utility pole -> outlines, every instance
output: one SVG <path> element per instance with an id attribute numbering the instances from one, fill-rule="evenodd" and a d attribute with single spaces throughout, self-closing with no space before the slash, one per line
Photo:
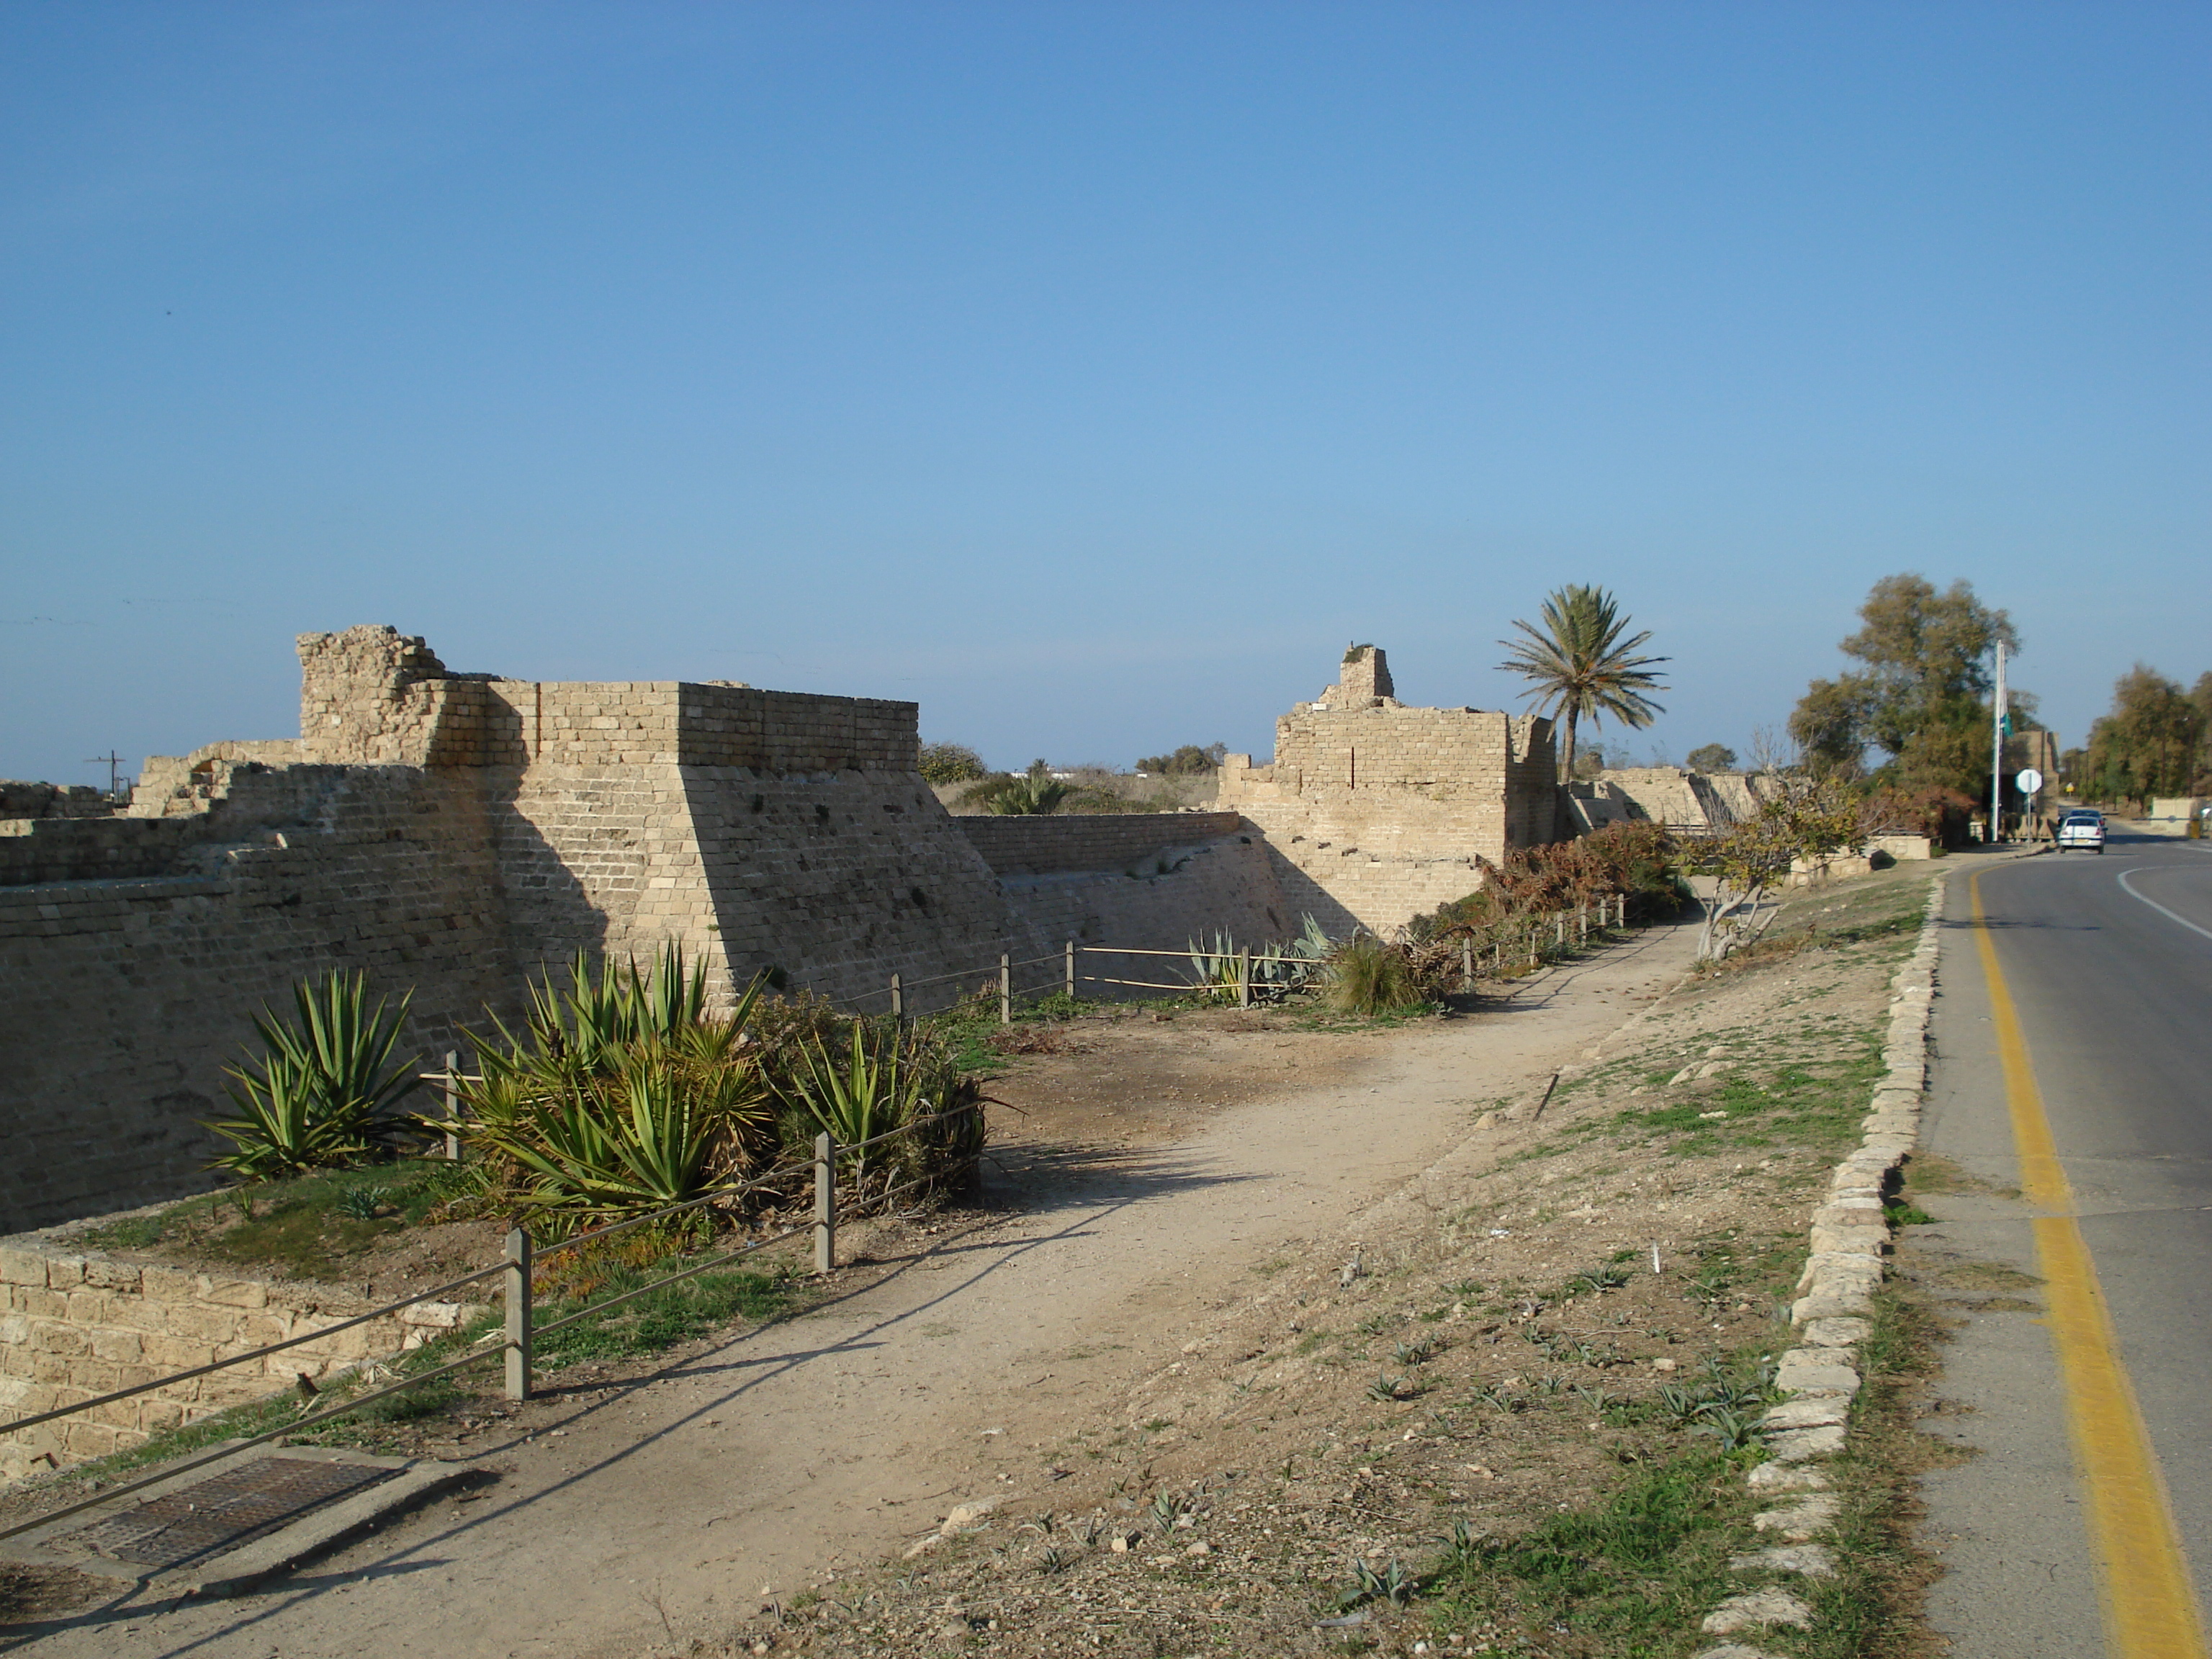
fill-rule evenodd
<path id="1" fill-rule="evenodd" d="M 1993 712 L 1992 793 L 1990 823 L 1991 844 L 2002 841 L 2002 806 L 2008 707 L 2005 667 L 2006 652 L 2002 640 L 1996 643 L 1996 668 Z"/>
<path id="2" fill-rule="evenodd" d="M 112 751 L 107 756 L 91 757 L 84 763 L 92 764 L 106 764 L 110 770 L 110 783 L 108 795 L 112 801 L 119 796 L 119 769 L 123 762 L 120 756 Z"/>

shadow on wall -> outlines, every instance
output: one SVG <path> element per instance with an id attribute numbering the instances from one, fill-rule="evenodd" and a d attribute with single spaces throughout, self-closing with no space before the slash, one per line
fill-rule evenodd
<path id="1" fill-rule="evenodd" d="M 1346 939 L 1363 925 L 1358 916 L 1271 842 L 1267 844 L 1268 861 L 1287 914 L 1297 921 L 1287 936 L 1295 937 L 1305 915 L 1310 915 L 1331 939 Z"/>
<path id="2" fill-rule="evenodd" d="M 0 1119 L 10 1126 L 10 1157 L 0 1162 L 0 1232 L 18 1231 L 206 1190 L 217 1182 L 204 1165 L 220 1145 L 203 1125 L 228 1110 L 223 1070 L 258 1048 L 251 1018 L 264 1005 L 289 1012 L 293 984 L 332 967 L 364 972 L 373 996 L 416 995 L 403 1042 L 434 1069 L 447 1049 L 469 1053 L 463 1029 L 489 1030 L 488 1011 L 511 1023 L 524 1007 L 523 974 L 539 966 L 516 950 L 508 912 L 520 894 L 538 921 L 533 941 L 556 967 L 579 949 L 597 954 L 606 922 L 515 804 L 512 769 L 301 766 L 237 775 L 231 796 L 210 801 L 167 871 L 149 877 L 0 888 Z"/>

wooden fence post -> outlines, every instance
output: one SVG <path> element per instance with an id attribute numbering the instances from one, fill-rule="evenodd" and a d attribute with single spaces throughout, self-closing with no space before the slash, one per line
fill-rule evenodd
<path id="1" fill-rule="evenodd" d="M 1471 938 L 1462 938 L 1462 992 L 1472 992 L 1474 986 L 1474 975 L 1473 956 Z"/>
<path id="2" fill-rule="evenodd" d="M 1000 1018 L 1002 1025 L 1011 1025 L 1012 1012 L 1012 994 L 1011 958 L 1009 953 L 1002 953 L 1000 958 L 999 982 Z"/>
<path id="3" fill-rule="evenodd" d="M 890 977 L 890 996 L 891 1014 L 895 1020 L 903 1020 L 904 1012 L 902 975 L 895 971 Z"/>
<path id="4" fill-rule="evenodd" d="M 445 1056 L 445 1077 L 442 1091 L 445 1097 L 445 1119 L 448 1127 L 445 1137 L 446 1156 L 448 1161 L 458 1161 L 460 1157 L 460 1146 L 456 1128 L 460 1115 L 458 1086 L 458 1053 L 449 1050 Z"/>
<path id="5" fill-rule="evenodd" d="M 1065 952 L 1065 992 L 1067 998 L 1072 1000 L 1075 998 L 1077 977 L 1076 966 L 1076 945 L 1073 940 L 1066 941 Z"/>
<path id="6" fill-rule="evenodd" d="M 504 1248 L 505 1394 L 510 1400 L 523 1401 L 531 1398 L 532 1366 L 532 1242 L 527 1231 L 517 1225 L 507 1232 Z"/>
<path id="7" fill-rule="evenodd" d="M 1251 1000 L 1251 979 L 1249 947 L 1239 947 L 1237 954 L 1237 978 L 1238 1007 L 1249 1008 Z"/>
<path id="8" fill-rule="evenodd" d="M 827 1275 L 835 1266 L 836 1213 L 834 1146 L 831 1136 L 826 1131 L 817 1135 L 815 1141 L 815 1178 L 814 1272 Z"/>

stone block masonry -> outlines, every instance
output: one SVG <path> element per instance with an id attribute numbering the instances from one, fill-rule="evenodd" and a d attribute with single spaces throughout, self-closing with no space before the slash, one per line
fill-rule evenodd
<path id="1" fill-rule="evenodd" d="M 532 974 L 682 941 L 724 998 L 757 973 L 836 998 L 878 996 L 890 971 L 924 979 L 1048 948 L 1007 900 L 989 867 L 919 777 L 915 705 L 687 683 L 553 684 L 448 673 L 423 642 L 385 627 L 303 636 L 301 738 L 216 744 L 182 759 L 151 759 L 127 817 L 12 821 L 0 837 L 0 1109 L 10 1155 L 0 1162 L 0 1231 L 17 1231 L 204 1189 L 214 1140 L 203 1124 L 225 1111 L 223 1066 L 240 1060 L 258 1006 L 288 1006 L 292 985 L 329 967 L 362 969 L 374 994 L 415 994 L 404 1044 L 426 1057 L 465 1046 L 463 1029 L 517 1018 Z"/>
<path id="2" fill-rule="evenodd" d="M 331 1287 L 222 1278 L 76 1254 L 27 1238 L 0 1244 L 0 1286 L 6 1297 L 0 1319 L 0 1425 L 326 1328 L 370 1308 L 362 1299 Z M 474 1310 L 452 1303 L 423 1303 L 315 1341 L 0 1438 L 0 1480 L 19 1479 L 39 1469 L 126 1449 L 155 1432 L 268 1396 L 301 1376 L 319 1380 L 368 1358 L 405 1351 L 464 1323 Z"/>
<path id="3" fill-rule="evenodd" d="M 1292 910 L 1311 913 L 1334 933 L 1356 925 L 1382 932 L 1482 885 L 1482 862 L 1500 863 L 1510 850 L 1552 841 L 1556 812 L 1555 763 L 1549 720 L 1473 709 L 1410 708 L 1396 702 L 1383 651 L 1364 645 L 1346 654 L 1338 683 L 1279 719 L 1273 763 L 1255 767 L 1246 755 L 1229 755 L 1222 769 L 1216 805 L 1239 811 L 1265 832 L 1285 900 Z"/>
<path id="4" fill-rule="evenodd" d="M 35 792 L 15 793 L 46 815 L 0 820 L 0 1231 L 15 1231 L 204 1190 L 216 1141 L 204 1125 L 226 1110 L 224 1066 L 240 1061 L 258 1006 L 289 1007 L 291 987 L 331 967 L 362 971 L 373 994 L 414 994 L 404 1044 L 427 1059 L 465 1048 L 465 1031 L 518 1018 L 531 975 L 680 942 L 726 1000 L 756 976 L 880 1012 L 893 971 L 917 988 L 908 1006 L 926 1011 L 1009 955 L 1045 957 L 1067 941 L 1174 951 L 1224 932 L 1249 945 L 1297 935 L 1307 914 L 1340 936 L 1356 924 L 1382 931 L 1481 885 L 1483 860 L 1549 837 L 1554 808 L 1549 723 L 1477 710 L 1407 708 L 1395 702 L 1382 653 L 1367 647 L 1346 658 L 1338 684 L 1282 719 L 1272 768 L 1231 757 L 1214 813 L 954 820 L 919 775 L 915 705 L 695 682 L 549 683 L 449 672 L 422 640 L 376 626 L 301 636 L 301 736 L 213 744 L 185 757 L 149 757 L 127 814 L 71 817 Z"/>

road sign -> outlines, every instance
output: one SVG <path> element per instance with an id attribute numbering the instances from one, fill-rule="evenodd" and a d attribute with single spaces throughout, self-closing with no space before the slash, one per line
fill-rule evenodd
<path id="1" fill-rule="evenodd" d="M 2039 792 L 2044 781 L 2042 775 L 2035 769 L 2031 768 L 2021 770 L 2015 778 L 2016 786 L 2022 794 L 2032 797 Z"/>

